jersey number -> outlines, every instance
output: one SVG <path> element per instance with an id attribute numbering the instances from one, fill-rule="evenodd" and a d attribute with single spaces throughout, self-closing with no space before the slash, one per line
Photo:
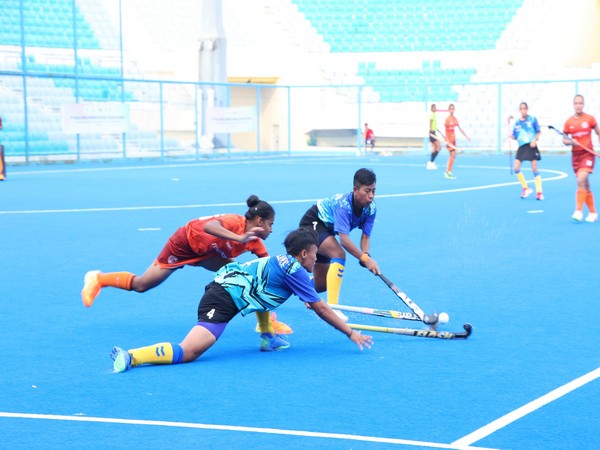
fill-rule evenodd
<path id="1" fill-rule="evenodd" d="M 210 319 L 212 319 L 214 315 L 215 311 L 214 307 L 213 309 L 212 309 L 205 315 Z"/>

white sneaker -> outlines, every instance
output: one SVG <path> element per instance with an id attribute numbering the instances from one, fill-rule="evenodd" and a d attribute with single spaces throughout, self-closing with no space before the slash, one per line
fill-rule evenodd
<path id="1" fill-rule="evenodd" d="M 596 213 L 589 213 L 587 217 L 585 219 L 586 222 L 597 222 L 598 220 L 598 214 Z"/>
<path id="2" fill-rule="evenodd" d="M 577 222 L 582 222 L 583 218 L 583 212 L 580 210 L 575 210 L 575 211 L 572 216 L 572 219 Z"/>
<path id="3" fill-rule="evenodd" d="M 433 162 L 429 161 L 428 161 L 426 165 L 426 169 L 429 170 L 434 170 L 436 168 Z"/>
<path id="4" fill-rule="evenodd" d="M 346 323 L 347 323 L 349 319 L 348 318 L 345 314 L 338 310 L 333 309 L 333 312 L 341 319 Z"/>

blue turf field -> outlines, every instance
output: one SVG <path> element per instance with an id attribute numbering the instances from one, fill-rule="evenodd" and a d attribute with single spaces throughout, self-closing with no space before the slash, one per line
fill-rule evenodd
<path id="1" fill-rule="evenodd" d="M 0 185 L 1 280 L 0 285 L 2 361 L 0 408 L 0 433 L 8 448 L 308 448 L 356 449 L 419 448 L 582 449 L 597 444 L 600 363 L 596 341 L 600 280 L 596 275 L 600 224 L 572 223 L 575 185 L 568 155 L 544 155 L 541 165 L 546 201 L 519 198 L 520 187 L 508 170 L 508 156 L 459 155 L 454 172 L 458 180 L 444 180 L 441 171 L 425 171 L 425 155 L 381 158 L 285 158 L 131 165 L 91 164 L 9 168 L 8 180 Z M 125 374 L 113 374 L 109 352 L 113 345 L 131 348 L 163 341 L 180 341 L 195 322 L 197 303 L 212 274 L 202 269 L 187 267 L 145 295 L 105 288 L 92 308 L 86 310 L 79 297 L 84 273 L 89 270 L 144 272 L 175 229 L 194 217 L 227 212 L 244 214 L 249 193 L 271 202 L 277 211 L 273 235 L 265 242 L 271 254 L 282 252 L 282 240 L 316 199 L 351 189 L 354 170 L 365 165 L 378 174 L 378 216 L 372 240 L 372 254 L 385 274 L 427 311 L 448 311 L 451 321 L 444 329 L 460 331 L 464 322 L 473 323 L 474 333 L 467 341 L 447 341 L 374 333 L 375 347 L 363 352 L 309 311 L 294 297 L 277 310 L 279 318 L 294 327 L 290 350 L 274 354 L 260 353 L 254 317 L 235 317 L 220 340 L 205 356 L 188 365 L 137 368 Z M 340 300 L 342 304 L 409 311 L 382 282 L 349 259 Z M 349 313 L 354 323 L 419 327 L 414 323 Z M 600 178 L 591 176 L 592 187 L 600 193 Z"/>

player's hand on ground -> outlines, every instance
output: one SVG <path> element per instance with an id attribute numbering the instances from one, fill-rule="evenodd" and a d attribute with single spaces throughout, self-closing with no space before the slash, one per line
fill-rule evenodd
<path id="1" fill-rule="evenodd" d="M 366 347 L 367 348 L 371 348 L 374 343 L 372 337 L 368 335 L 364 335 L 359 332 L 360 331 L 352 330 L 352 332 L 350 336 L 349 337 L 352 341 L 356 343 L 358 347 L 362 350 Z"/>

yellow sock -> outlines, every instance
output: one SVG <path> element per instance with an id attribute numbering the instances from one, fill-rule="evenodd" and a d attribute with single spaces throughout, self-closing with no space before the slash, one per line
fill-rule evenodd
<path id="1" fill-rule="evenodd" d="M 541 193 L 542 191 L 542 180 L 540 175 L 536 175 L 534 179 L 536 190 L 537 193 Z"/>
<path id="2" fill-rule="evenodd" d="M 274 330 L 270 318 L 270 312 L 256 312 L 257 319 L 259 331 L 262 333 L 269 333 L 274 334 Z"/>
<path id="3" fill-rule="evenodd" d="M 132 366 L 136 366 L 144 364 L 173 364 L 181 362 L 183 358 L 183 351 L 179 345 L 166 342 L 158 343 L 150 346 L 128 350 L 128 352 L 132 357 Z"/>
<path id="4" fill-rule="evenodd" d="M 333 304 L 339 304 L 339 296 L 344 272 L 345 264 L 345 260 L 336 258 L 331 260 L 330 266 L 327 273 L 327 299 L 328 303 Z"/>
<path id="5" fill-rule="evenodd" d="M 522 172 L 519 172 L 516 174 L 519 181 L 524 189 L 528 187 L 524 176 Z"/>

